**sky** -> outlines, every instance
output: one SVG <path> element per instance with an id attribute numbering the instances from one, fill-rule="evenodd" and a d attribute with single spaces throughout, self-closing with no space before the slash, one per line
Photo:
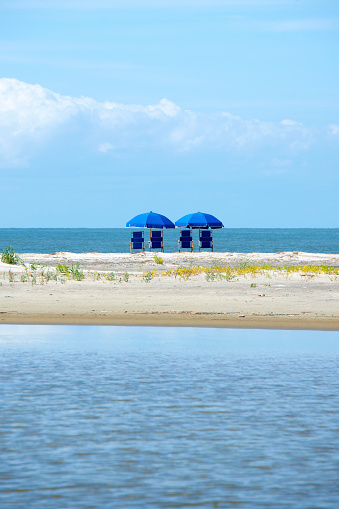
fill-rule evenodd
<path id="1" fill-rule="evenodd" d="M 228 228 L 339 227 L 339 1 L 333 0 L 1 0 L 0 5 L 0 137 L 1 227 L 123 227 L 134 215 L 151 210 L 164 214 L 174 221 L 185 214 L 198 211 L 215 214 Z"/>

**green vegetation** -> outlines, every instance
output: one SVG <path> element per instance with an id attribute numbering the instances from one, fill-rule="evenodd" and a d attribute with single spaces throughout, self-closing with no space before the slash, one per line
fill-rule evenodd
<path id="1" fill-rule="evenodd" d="M 3 263 L 12 264 L 16 264 L 20 263 L 20 259 L 11 246 L 8 246 L 8 247 L 4 249 L 2 253 L 1 260 Z"/>
<path id="2" fill-rule="evenodd" d="M 206 281 L 214 281 L 217 277 L 218 273 L 212 268 L 207 268 L 205 272 L 205 277 Z M 219 274 L 220 276 L 220 273 Z"/>
<path id="3" fill-rule="evenodd" d="M 67 276 L 75 280 L 80 281 L 85 278 L 83 272 L 80 268 L 80 263 L 78 262 L 75 267 L 72 265 L 71 267 L 64 264 L 59 264 L 56 268 L 56 272 Z"/>
<path id="4" fill-rule="evenodd" d="M 64 274 L 69 275 L 70 271 L 70 267 L 64 264 L 58 264 L 57 268 L 56 266 L 56 271 L 62 274 Z"/>
<path id="5" fill-rule="evenodd" d="M 72 265 L 70 272 L 72 279 L 79 281 L 83 280 L 85 277 L 82 270 L 80 268 L 80 263 L 77 263 L 75 267 Z"/>
<path id="6" fill-rule="evenodd" d="M 51 281 L 49 280 L 53 280 L 57 281 L 57 273 L 53 271 L 47 270 L 47 271 L 44 275 L 44 276 L 46 280 L 46 282 Z"/>
<path id="7" fill-rule="evenodd" d="M 318 274 L 325 274 L 336 277 L 339 276 L 339 269 L 336 267 L 322 265 L 318 266 L 307 265 L 305 266 L 296 265 L 296 266 L 273 267 L 270 265 L 257 266 L 248 264 L 246 261 L 234 267 L 213 265 L 212 267 L 203 267 L 199 266 L 191 267 L 180 267 L 174 270 L 168 270 L 159 274 L 163 276 L 169 276 L 173 275 L 182 279 L 187 280 L 192 276 L 204 273 L 207 281 L 212 281 L 225 279 L 228 281 L 236 277 L 249 275 L 252 277 L 259 275 L 263 275 L 270 279 L 274 276 L 280 274 L 288 276 L 294 273 L 300 274 L 302 276 L 312 276 Z"/>
<path id="8" fill-rule="evenodd" d="M 301 265 L 277 267 L 273 267 L 269 265 L 257 266 L 243 263 L 234 267 L 213 264 L 212 267 L 204 267 L 191 265 L 187 267 L 181 266 L 174 270 L 161 271 L 151 270 L 146 272 L 141 275 L 141 281 L 149 283 L 155 276 L 164 277 L 178 277 L 182 280 L 189 280 L 191 277 L 203 274 L 207 282 L 226 281 L 249 276 L 253 278 L 260 275 L 271 280 L 280 275 L 290 278 L 294 274 L 298 274 L 303 281 L 308 281 L 320 274 L 327 275 L 331 280 L 336 281 L 339 279 L 339 267 L 320 265 L 316 266 L 308 265 L 301 266 Z M 22 264 L 24 269 L 15 280 L 15 275 L 11 269 L 2 276 L 5 281 L 8 277 L 8 281 L 12 283 L 19 281 L 24 283 L 30 281 L 32 285 L 39 284 L 43 285 L 51 281 L 64 283 L 70 280 L 80 281 L 85 279 L 84 273 L 78 262 L 75 266 L 68 266 L 64 264 L 60 264 L 54 269 L 44 266 L 40 266 L 36 263 L 32 263 L 29 268 Z M 121 273 L 117 271 L 108 273 L 94 271 L 86 276 L 87 277 L 93 277 L 96 281 L 128 282 L 130 278 L 129 272 Z M 13 252 L 9 249 L 5 252 L 10 254 L 10 259 L 14 259 L 11 254 Z M 255 288 L 257 285 L 253 282 L 250 287 Z M 264 286 L 272 286 L 265 282 Z"/>
<path id="9" fill-rule="evenodd" d="M 145 273 L 144 273 L 142 277 L 143 281 L 147 283 L 151 281 L 157 272 L 158 271 L 154 270 L 152 271 L 148 271 Z"/>
<path id="10" fill-rule="evenodd" d="M 43 285 L 51 281 L 63 283 L 68 279 L 73 279 L 79 281 L 85 278 L 78 262 L 76 266 L 67 267 L 69 266 L 59 264 L 55 270 L 44 266 L 39 266 L 35 263 L 32 263 L 29 268 L 24 265 L 25 270 L 19 277 L 22 283 L 31 281 L 32 286 L 38 284 Z M 15 282 L 15 277 L 11 269 L 8 273 L 8 278 L 10 282 Z"/>
<path id="11" fill-rule="evenodd" d="M 244 270 L 250 266 L 250 261 L 245 259 L 244 260 L 240 260 L 237 265 L 236 267 L 240 270 Z"/>
<path id="12" fill-rule="evenodd" d="M 117 280 L 117 276 L 116 273 L 112 272 L 106 275 L 106 279 L 109 281 L 113 281 Z"/>
<path id="13" fill-rule="evenodd" d="M 28 273 L 27 275 L 27 271 L 26 269 L 25 273 L 20 276 L 20 281 L 23 282 L 28 282 L 29 280 Z"/>
<path id="14" fill-rule="evenodd" d="M 181 266 L 174 270 L 173 271 L 170 269 L 164 273 L 161 274 L 168 275 L 174 275 L 175 277 L 179 276 L 180 279 L 188 280 L 191 276 L 197 275 L 205 271 L 205 269 L 199 266 L 196 266 L 184 267 Z"/>
<path id="15" fill-rule="evenodd" d="M 235 276 L 232 272 L 232 269 L 229 267 L 222 267 L 214 265 L 210 268 L 206 268 L 204 269 L 205 273 L 205 277 L 206 281 L 222 280 L 223 279 L 228 280 L 228 281 L 235 278 Z M 226 270 L 221 270 L 221 269 L 225 269 Z"/>
<path id="16" fill-rule="evenodd" d="M 163 260 L 160 256 L 156 255 L 154 255 L 154 262 L 157 264 L 163 264 Z"/>

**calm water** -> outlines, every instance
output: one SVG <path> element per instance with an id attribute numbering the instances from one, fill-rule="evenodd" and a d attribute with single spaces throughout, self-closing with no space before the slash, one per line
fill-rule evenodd
<path id="1" fill-rule="evenodd" d="M 338 374 L 339 332 L 272 331 L 158 328 L 35 326 L 2 326 L 0 327 L 1 381 L 0 417 L 0 507 L 31 508 L 218 508 L 291 508 L 296 509 L 337 508 L 339 500 L 339 379 Z"/>
<path id="2" fill-rule="evenodd" d="M 61 251 L 76 252 L 129 252 L 130 229 L 125 228 L 103 229 L 9 229 L 0 229 L 0 252 L 6 247 L 11 246 L 19 253 L 27 252 L 48 253 Z M 294 251 L 330 253 L 339 253 L 339 229 L 226 229 L 213 231 L 214 245 L 214 250 L 218 252 L 239 252 L 243 253 L 256 252 L 271 252 Z M 179 230 L 164 230 L 164 247 L 166 252 L 174 252 L 178 251 Z M 193 231 L 195 251 L 198 247 L 198 231 Z M 145 230 L 145 241 L 149 238 L 148 230 Z"/>

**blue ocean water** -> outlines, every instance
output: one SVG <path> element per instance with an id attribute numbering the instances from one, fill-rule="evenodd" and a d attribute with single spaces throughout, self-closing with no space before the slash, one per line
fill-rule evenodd
<path id="1" fill-rule="evenodd" d="M 48 253 L 63 251 L 79 253 L 80 252 L 129 252 L 130 229 L 124 228 L 100 229 L 90 228 L 86 229 L 82 228 L 52 229 L 29 228 L 0 229 L 0 252 L 7 246 L 12 246 L 16 252 L 21 253 L 27 252 Z M 260 252 L 302 251 L 307 252 L 332 253 L 339 253 L 339 228 L 325 229 L 245 229 L 225 229 L 213 231 L 214 245 L 214 252 L 238 252 L 243 253 Z M 178 252 L 178 243 L 179 231 L 175 230 L 164 230 L 164 252 Z M 195 251 L 198 247 L 198 231 L 193 231 Z M 145 234 L 146 241 L 149 234 L 146 229 Z"/>
<path id="2" fill-rule="evenodd" d="M 288 509 L 336 509 L 339 498 L 338 468 L 339 356 L 339 332 L 121 327 L 20 326 L 0 325 L 1 385 L 0 412 L 0 507 L 21 509 L 138 508 L 205 508 Z"/>

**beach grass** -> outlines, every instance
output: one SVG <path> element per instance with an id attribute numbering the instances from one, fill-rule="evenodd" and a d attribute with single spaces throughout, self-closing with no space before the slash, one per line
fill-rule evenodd
<path id="1" fill-rule="evenodd" d="M 22 264 L 24 270 L 21 274 L 15 273 L 11 270 L 7 273 L 2 274 L 4 279 L 8 278 L 9 282 L 31 282 L 32 285 L 38 284 L 45 284 L 50 281 L 54 281 L 64 283 L 70 280 L 81 281 L 85 279 L 92 278 L 97 281 L 120 282 L 129 282 L 131 277 L 135 278 L 148 283 L 152 281 L 156 276 L 163 277 L 174 277 L 187 282 L 190 278 L 203 274 L 207 282 L 236 280 L 242 277 L 249 277 L 254 278 L 260 275 L 271 279 L 276 276 L 282 275 L 288 278 L 295 274 L 300 275 L 306 282 L 317 275 L 327 275 L 332 279 L 337 279 L 339 276 L 339 271 L 338 267 L 323 265 L 298 265 L 275 267 L 271 265 L 256 265 L 245 263 L 238 264 L 237 266 L 226 266 L 214 264 L 210 267 L 204 267 L 197 265 L 191 265 L 188 267 L 180 266 L 175 269 L 169 269 L 165 271 L 151 270 L 141 273 L 132 275 L 127 272 L 107 272 L 87 271 L 85 274 L 79 263 L 72 265 L 58 264 L 54 269 L 50 267 L 40 266 L 36 263 L 32 263 L 29 268 Z M 10 252 L 10 260 L 14 259 Z"/>
<path id="2" fill-rule="evenodd" d="M 12 264 L 12 265 L 21 263 L 20 257 L 18 255 L 11 246 L 7 246 L 9 247 L 4 248 L 2 253 L 1 260 L 4 263 L 8 264 Z"/>
<path id="3" fill-rule="evenodd" d="M 154 255 L 154 259 L 153 257 L 155 263 L 158 264 L 163 264 L 163 260 L 160 256 L 156 255 Z"/>

